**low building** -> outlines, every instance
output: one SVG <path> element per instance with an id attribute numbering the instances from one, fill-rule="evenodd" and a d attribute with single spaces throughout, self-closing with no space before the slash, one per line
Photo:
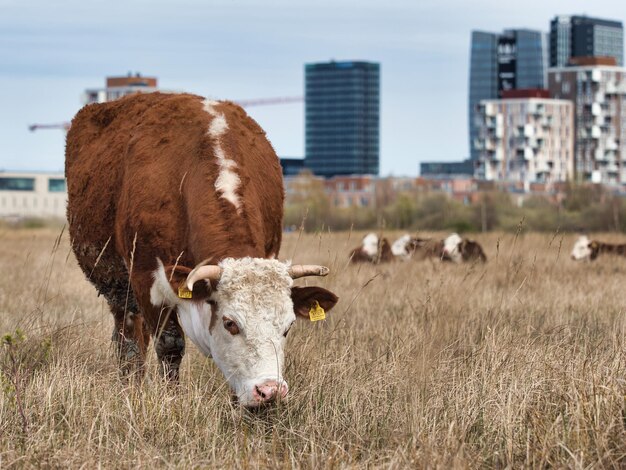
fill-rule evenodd
<path id="1" fill-rule="evenodd" d="M 0 172 L 0 217 L 17 219 L 30 217 L 45 218 L 66 218 L 67 191 L 63 172 L 16 172 Z"/>
<path id="2" fill-rule="evenodd" d="M 533 183 L 556 183 L 568 181 L 573 177 L 573 158 L 574 154 L 573 141 L 574 128 L 573 107 L 571 101 L 536 97 L 537 93 L 530 89 L 526 98 L 518 90 L 515 98 L 481 101 L 475 115 L 477 134 L 474 144 L 479 153 L 475 175 L 479 179 L 519 183 L 526 187 Z"/>
<path id="3" fill-rule="evenodd" d="M 374 207 L 376 199 L 376 185 L 377 177 L 370 175 L 351 175 L 347 176 L 335 176 L 325 180 L 325 190 L 330 199 L 332 207 Z"/>
<path id="4" fill-rule="evenodd" d="M 133 74 L 129 73 L 127 76 L 109 77 L 106 78 L 106 84 L 105 88 L 86 89 L 82 97 L 83 104 L 101 103 L 115 100 L 124 96 L 139 93 L 148 93 L 158 91 L 158 82 L 156 77 L 144 77 L 139 73 Z"/>
<path id="5" fill-rule="evenodd" d="M 473 176 L 474 172 L 475 162 L 469 159 L 462 161 L 448 162 L 436 161 L 420 163 L 420 176 L 428 178 L 448 178 L 454 176 Z"/>

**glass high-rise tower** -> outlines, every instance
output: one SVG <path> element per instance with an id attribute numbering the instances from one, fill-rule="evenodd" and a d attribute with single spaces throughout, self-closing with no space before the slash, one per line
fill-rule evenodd
<path id="1" fill-rule="evenodd" d="M 581 16 L 556 16 L 550 22 L 550 67 L 562 67 L 567 65 L 570 58 L 575 57 L 596 56 L 613 57 L 619 66 L 624 65 L 624 45 L 623 26 L 622 22 Z"/>
<path id="2" fill-rule="evenodd" d="M 475 161 L 478 157 L 477 136 L 476 109 L 481 100 L 492 99 L 499 99 L 502 90 L 544 88 L 547 59 L 547 39 L 544 32 L 524 29 L 510 29 L 500 33 L 473 31 L 471 38 L 471 46 L 468 115 L 470 158 Z"/>
<path id="3" fill-rule="evenodd" d="M 350 61 L 338 62 L 332 61 L 327 63 L 305 64 L 305 166 L 317 175 L 327 177 L 338 175 L 363 174 L 378 175 L 379 168 L 380 64 L 360 61 Z"/>

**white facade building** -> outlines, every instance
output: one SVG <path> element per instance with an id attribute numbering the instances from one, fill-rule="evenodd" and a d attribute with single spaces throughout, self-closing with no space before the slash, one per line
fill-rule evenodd
<path id="1" fill-rule="evenodd" d="M 82 97 L 83 104 L 102 103 L 115 100 L 124 96 L 140 93 L 149 93 L 159 91 L 156 77 L 145 77 L 138 73 L 134 75 L 130 73 L 126 76 L 114 77 L 106 77 L 106 88 L 86 89 Z"/>
<path id="2" fill-rule="evenodd" d="M 570 100 L 574 103 L 575 123 L 575 161 L 576 179 L 582 182 L 592 182 L 612 185 L 619 184 L 626 184 L 626 68 L 607 65 L 590 65 L 586 66 L 573 66 L 549 69 L 548 79 L 551 95 L 557 97 Z"/>
<path id="3" fill-rule="evenodd" d="M 509 98 L 497 100 L 481 100 L 475 115 L 478 132 L 474 145 L 479 151 L 478 162 L 475 176 L 480 179 L 489 180 L 521 182 L 525 184 L 565 182 L 573 177 L 573 107 L 571 101 L 543 98 Z"/>
<path id="4" fill-rule="evenodd" d="M 0 218 L 22 218 L 29 217 L 66 219 L 67 194 L 65 178 L 63 172 L 0 172 Z"/>

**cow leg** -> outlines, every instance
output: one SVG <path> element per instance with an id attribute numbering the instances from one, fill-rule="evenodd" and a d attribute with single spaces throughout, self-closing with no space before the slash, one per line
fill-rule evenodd
<path id="1" fill-rule="evenodd" d="M 154 329 L 155 350 L 165 378 L 174 382 L 178 382 L 180 365 L 185 352 L 185 341 L 183 331 L 179 324 L 175 308 L 163 308 L 159 316 L 161 316 Z"/>
<path id="2" fill-rule="evenodd" d="M 150 291 L 154 282 L 153 271 L 133 273 L 131 283 L 140 309 L 151 334 L 154 338 L 155 350 L 163 373 L 166 379 L 176 382 L 179 378 L 179 369 L 185 350 L 185 341 L 182 329 L 179 325 L 175 307 L 164 305 L 153 305 L 150 296 Z"/>
<path id="3" fill-rule="evenodd" d="M 146 350 L 150 339 L 144 324 L 143 315 L 112 305 L 111 308 L 114 318 L 115 323 L 113 331 L 112 340 L 115 346 L 121 372 L 125 377 L 135 373 L 140 379 L 143 375 Z"/>

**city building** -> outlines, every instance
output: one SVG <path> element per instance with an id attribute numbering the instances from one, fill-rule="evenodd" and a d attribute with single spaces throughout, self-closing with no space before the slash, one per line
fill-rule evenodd
<path id="1" fill-rule="evenodd" d="M 623 27 L 622 22 L 581 16 L 565 16 L 561 15 L 553 18 L 550 23 L 550 67 L 562 67 L 568 65 L 570 58 L 575 57 L 603 56 L 614 58 L 619 66 L 623 65 L 624 44 Z"/>
<path id="2" fill-rule="evenodd" d="M 626 184 L 626 68 L 610 65 L 596 65 L 598 60 L 594 58 L 586 59 L 579 58 L 573 66 L 548 69 L 548 83 L 551 96 L 572 101 L 574 105 L 574 159 L 575 177 L 577 181 L 610 184 Z"/>
<path id="3" fill-rule="evenodd" d="M 528 97 L 524 97 L 520 90 L 512 94 L 516 97 L 511 98 L 505 93 L 503 99 L 480 101 L 475 117 L 477 132 L 475 146 L 479 151 L 476 169 L 476 177 L 483 180 L 508 181 L 528 186 L 532 183 L 556 183 L 571 180 L 573 176 L 573 136 L 574 132 L 573 107 L 571 101 L 546 98 L 547 91 L 529 90 Z"/>
<path id="4" fill-rule="evenodd" d="M 360 175 L 344 176 L 340 175 L 329 178 L 325 182 L 325 190 L 333 207 L 347 208 L 348 207 L 374 207 L 376 198 L 376 187 L 377 177 L 370 175 Z"/>
<path id="5" fill-rule="evenodd" d="M 445 162 L 441 161 L 423 162 L 420 163 L 420 176 L 427 178 L 448 178 L 457 176 L 462 177 L 473 176 L 474 173 L 475 161 L 468 159 L 463 161 Z"/>
<path id="6" fill-rule="evenodd" d="M 472 31 L 471 42 L 468 115 L 470 158 L 476 161 L 480 151 L 473 146 L 477 132 L 474 120 L 477 105 L 483 100 L 500 98 L 502 91 L 517 89 L 545 88 L 545 75 L 547 67 L 547 39 L 546 34 L 540 31 L 521 29 L 510 29 L 500 33 L 477 31 Z"/>
<path id="7" fill-rule="evenodd" d="M 65 180 L 62 172 L 43 172 L 18 171 L 14 172 L 0 172 L 0 217 L 18 219 L 26 217 L 51 218 L 58 218 L 65 219 L 67 195 Z"/>
<path id="8" fill-rule="evenodd" d="M 127 76 L 111 77 L 106 77 L 106 88 L 86 89 L 82 98 L 83 104 L 100 103 L 111 101 L 127 95 L 138 93 L 150 93 L 158 90 L 157 77 L 144 77 L 139 73 L 133 74 L 129 73 Z"/>
<path id="9" fill-rule="evenodd" d="M 295 176 L 301 173 L 305 169 L 304 162 L 304 158 L 281 157 L 280 162 L 282 169 L 283 176 Z"/>
<path id="10" fill-rule="evenodd" d="M 305 166 L 316 175 L 327 177 L 356 174 L 378 175 L 379 168 L 380 64 L 371 62 L 353 61 L 336 62 L 332 61 L 327 63 L 314 63 L 305 65 Z"/>

